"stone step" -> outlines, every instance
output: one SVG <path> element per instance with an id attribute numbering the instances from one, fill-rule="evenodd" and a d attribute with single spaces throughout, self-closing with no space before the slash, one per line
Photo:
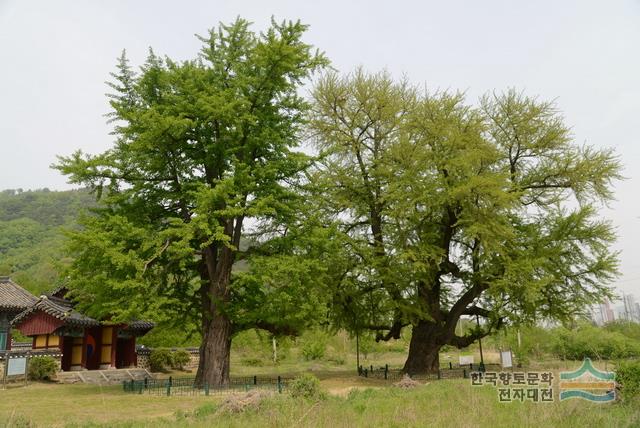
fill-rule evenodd
<path id="1" fill-rule="evenodd" d="M 119 384 L 124 381 L 137 380 L 143 380 L 146 378 L 152 378 L 151 374 L 146 370 L 142 369 L 134 368 L 130 369 L 89 370 L 77 371 L 59 372 L 56 376 L 59 383 L 80 383 L 106 385 L 113 384 Z"/>

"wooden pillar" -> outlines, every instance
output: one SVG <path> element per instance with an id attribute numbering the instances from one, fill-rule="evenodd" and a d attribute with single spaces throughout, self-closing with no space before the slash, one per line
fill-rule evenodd
<path id="1" fill-rule="evenodd" d="M 135 349 L 135 337 L 131 337 L 123 340 L 122 345 L 123 357 L 124 355 L 123 362 L 124 368 L 131 367 L 137 367 L 137 357 Z"/>
<path id="2" fill-rule="evenodd" d="M 73 341 L 72 342 L 71 349 L 71 353 L 70 370 L 74 371 L 78 370 L 82 370 L 83 366 L 84 354 L 84 337 L 74 337 L 69 339 Z"/>
<path id="3" fill-rule="evenodd" d="M 101 330 L 100 345 L 100 369 L 107 369 L 115 367 L 114 352 L 115 344 L 113 340 L 113 331 L 116 329 L 112 326 L 103 326 Z"/>
<path id="4" fill-rule="evenodd" d="M 71 365 L 73 349 L 73 342 L 74 338 L 69 336 L 60 336 L 60 344 L 59 348 L 62 355 L 61 362 L 61 371 L 67 371 L 71 370 Z"/>
<path id="5" fill-rule="evenodd" d="M 137 358 L 136 345 L 136 338 L 135 336 L 131 338 L 131 346 L 132 358 L 133 366 L 136 367 L 138 366 Z"/>
<path id="6" fill-rule="evenodd" d="M 115 326 L 112 329 L 111 352 L 110 363 L 112 368 L 116 368 L 116 358 L 117 340 L 117 336 L 118 328 L 119 327 Z"/>

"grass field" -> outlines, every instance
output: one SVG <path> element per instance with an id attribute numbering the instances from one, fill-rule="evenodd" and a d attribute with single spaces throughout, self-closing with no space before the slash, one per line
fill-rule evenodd
<path id="1" fill-rule="evenodd" d="M 34 383 L 25 388 L 13 388 L 0 392 L 0 419 L 6 427 L 31 426 L 44 426 L 165 427 L 182 426 L 245 427 L 249 426 L 262 427 L 310 426 L 315 427 L 425 427 L 536 427 L 541 426 L 564 427 L 640 427 L 640 403 L 591 404 L 580 399 L 543 404 L 527 402 L 500 403 L 493 387 L 472 387 L 469 380 L 444 380 L 431 382 L 412 389 L 399 389 L 384 382 L 333 372 L 319 372 L 323 388 L 330 392 L 328 399 L 317 401 L 295 399 L 286 394 L 276 394 L 256 408 L 237 414 L 221 413 L 217 408 L 223 397 L 187 396 L 169 397 L 125 394 L 120 386 L 102 387 L 83 385 L 65 385 Z"/>
<path id="2" fill-rule="evenodd" d="M 275 375 L 292 376 L 309 371 L 321 379 L 322 388 L 329 393 L 325 400 L 313 401 L 291 397 L 286 391 L 281 394 L 276 393 L 258 406 L 240 413 L 230 414 L 220 409 L 226 396 L 159 396 L 124 393 L 121 386 L 62 385 L 49 383 L 33 383 L 26 387 L 14 387 L 0 392 L 0 427 L 221 427 L 423 427 L 604 427 L 640 427 L 640 403 L 593 404 L 582 400 L 558 401 L 543 404 L 528 402 L 500 403 L 497 390 L 492 387 L 472 387 L 470 379 L 436 380 L 412 389 L 400 389 L 382 380 L 355 376 L 356 358 L 344 336 L 338 335 L 329 342 L 327 357 L 308 361 L 302 357 L 299 346 L 291 346 L 287 351 L 287 357 L 275 363 L 269 358 L 270 347 L 258 347 L 255 340 L 249 342 L 244 351 L 232 354 L 232 376 Z M 406 349 L 379 345 L 377 349 L 361 360 L 362 365 L 401 367 L 406 357 Z M 526 370 L 575 370 L 581 362 L 550 359 L 533 360 Z M 441 353 L 441 366 L 445 371 L 451 362 L 455 365 L 461 352 L 450 351 Z M 486 363 L 499 363 L 499 354 L 490 348 L 483 353 Z M 160 376 L 192 377 L 195 373 L 169 372 Z M 464 350 L 465 355 L 474 355 L 476 363 L 481 359 L 476 348 Z M 599 362 L 595 365 L 601 370 L 611 370 L 611 363 Z"/>

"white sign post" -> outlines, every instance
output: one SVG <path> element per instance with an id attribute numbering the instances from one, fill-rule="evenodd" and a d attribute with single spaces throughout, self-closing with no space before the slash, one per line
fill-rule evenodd
<path id="1" fill-rule="evenodd" d="M 10 358 L 7 360 L 8 364 L 7 371 L 7 375 L 10 376 L 26 375 L 26 371 L 27 359 L 26 357 L 21 357 L 19 358 Z"/>
<path id="2" fill-rule="evenodd" d="M 5 360 L 4 371 L 3 384 L 3 389 L 6 389 L 6 384 L 10 376 L 21 377 L 19 376 L 24 376 L 24 382 L 27 386 L 28 374 L 27 375 L 28 368 L 28 360 L 30 357 L 29 355 L 16 357 L 12 358 L 10 352 L 5 352 Z"/>
<path id="3" fill-rule="evenodd" d="M 501 357 L 501 364 L 503 368 L 511 368 L 513 367 L 512 360 L 512 355 L 511 350 L 506 350 L 508 351 L 501 351 L 500 355 Z"/>
<path id="4" fill-rule="evenodd" d="M 459 362 L 460 366 L 467 366 L 474 363 L 474 356 L 464 356 L 460 355 L 459 358 Z"/>

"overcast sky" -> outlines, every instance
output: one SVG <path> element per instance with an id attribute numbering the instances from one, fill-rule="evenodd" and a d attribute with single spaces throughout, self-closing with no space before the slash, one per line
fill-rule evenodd
<path id="1" fill-rule="evenodd" d="M 203 34 L 219 22 L 229 22 L 240 16 L 250 20 L 258 31 L 268 26 L 272 15 L 277 19 L 300 19 L 311 27 L 305 39 L 325 52 L 339 71 L 347 72 L 360 65 L 373 72 L 382 69 L 433 88 L 465 90 L 472 103 L 484 92 L 514 87 L 544 99 L 554 99 L 574 131 L 575 141 L 599 147 L 614 147 L 624 163 L 627 180 L 616 184 L 617 201 L 602 212 L 618 226 L 623 275 L 616 285 L 640 298 L 640 191 L 640 148 L 637 129 L 640 98 L 640 0 L 582 1 L 332 1 L 116 1 L 54 1 L 0 0 L 0 188 L 33 188 L 68 189 L 64 177 L 49 168 L 58 154 L 66 155 L 77 149 L 96 154 L 108 148 L 112 141 L 103 115 L 108 111 L 105 82 L 123 48 L 135 66 L 144 60 L 148 46 L 175 59 L 193 58 L 200 47 L 194 33 Z"/>

